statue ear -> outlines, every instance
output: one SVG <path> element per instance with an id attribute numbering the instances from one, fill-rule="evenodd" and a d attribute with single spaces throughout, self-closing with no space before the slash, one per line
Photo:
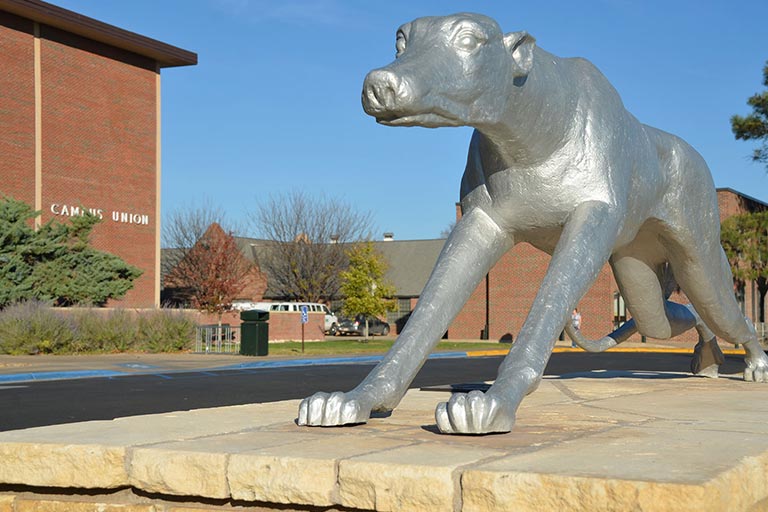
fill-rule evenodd
<path id="1" fill-rule="evenodd" d="M 513 71 L 515 77 L 522 77 L 528 75 L 533 65 L 533 61 L 535 44 L 535 38 L 524 31 L 507 33 L 503 38 L 504 44 L 511 56 L 513 61 Z"/>

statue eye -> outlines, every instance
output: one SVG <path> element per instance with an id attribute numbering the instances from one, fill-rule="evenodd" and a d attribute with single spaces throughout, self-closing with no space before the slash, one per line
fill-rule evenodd
<path id="1" fill-rule="evenodd" d="M 398 32 L 396 39 L 396 57 L 401 56 L 404 52 L 406 48 L 406 41 L 405 36 L 402 32 Z"/>
<path id="2" fill-rule="evenodd" d="M 470 52 L 474 50 L 480 46 L 484 41 L 474 33 L 469 31 L 460 31 L 457 35 L 454 41 L 455 46 L 460 49 L 465 51 Z"/>

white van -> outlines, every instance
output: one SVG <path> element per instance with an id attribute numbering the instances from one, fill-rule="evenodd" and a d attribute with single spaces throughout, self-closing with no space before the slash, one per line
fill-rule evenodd
<path id="1" fill-rule="evenodd" d="M 317 303 L 291 302 L 276 302 L 269 304 L 269 312 L 279 312 L 283 311 L 288 312 L 301 312 L 301 306 L 307 306 L 309 312 L 320 312 L 324 313 L 324 332 L 331 335 L 335 335 L 338 329 L 338 317 L 325 305 Z"/>
<path id="2" fill-rule="evenodd" d="M 255 302 L 248 300 L 241 300 L 239 299 L 232 302 L 231 309 L 237 311 L 245 311 L 257 309 L 258 310 L 268 311 L 271 304 L 271 302 Z"/>

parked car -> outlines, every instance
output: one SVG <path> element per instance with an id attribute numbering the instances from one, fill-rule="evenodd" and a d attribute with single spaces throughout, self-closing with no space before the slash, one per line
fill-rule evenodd
<path id="1" fill-rule="evenodd" d="M 354 335 L 361 336 L 365 335 L 365 315 L 357 315 L 354 319 L 346 318 L 341 319 L 338 326 L 337 335 Z M 390 327 L 388 323 L 373 316 L 368 316 L 368 334 L 372 336 L 376 335 L 380 335 L 384 336 L 388 335 L 390 331 Z"/>

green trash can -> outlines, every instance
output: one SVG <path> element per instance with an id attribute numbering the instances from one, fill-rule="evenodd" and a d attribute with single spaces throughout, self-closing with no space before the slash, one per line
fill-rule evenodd
<path id="1" fill-rule="evenodd" d="M 240 354 L 252 356 L 268 356 L 268 326 L 269 312 L 260 310 L 241 311 L 240 317 L 242 322 L 241 327 L 241 339 Z"/>

